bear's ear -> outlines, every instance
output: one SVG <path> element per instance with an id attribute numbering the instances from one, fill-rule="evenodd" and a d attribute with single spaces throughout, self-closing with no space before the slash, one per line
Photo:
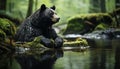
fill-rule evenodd
<path id="1" fill-rule="evenodd" d="M 55 10 L 56 9 L 55 5 L 49 8 L 51 8 L 51 9 Z"/>
<path id="2" fill-rule="evenodd" d="M 40 10 L 40 12 L 44 11 L 46 8 L 45 4 L 42 4 Z"/>

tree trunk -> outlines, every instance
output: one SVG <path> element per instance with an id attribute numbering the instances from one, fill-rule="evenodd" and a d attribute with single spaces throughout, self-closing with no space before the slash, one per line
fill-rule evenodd
<path id="1" fill-rule="evenodd" d="M 99 0 L 90 0 L 90 7 L 88 8 L 90 8 L 89 12 L 91 13 L 95 13 L 100 12 L 100 8 L 99 10 L 100 7 Z"/>
<path id="2" fill-rule="evenodd" d="M 33 4 L 33 0 L 29 0 L 28 9 L 27 13 L 26 18 L 30 16 L 32 14 Z"/>
<path id="3" fill-rule="evenodd" d="M 106 5 L 105 7 L 106 3 L 105 0 L 100 0 L 100 4 L 101 12 L 104 12 L 102 13 L 106 12 Z"/>
<path id="4" fill-rule="evenodd" d="M 35 0 L 35 10 L 37 10 L 38 0 Z"/>
<path id="5" fill-rule="evenodd" d="M 4 10 L 6 10 L 6 6 L 7 0 L 0 0 L 0 10 L 6 11 Z"/>
<path id="6" fill-rule="evenodd" d="M 120 8 L 117 9 L 113 11 L 114 12 L 108 13 L 114 18 L 115 18 L 116 23 L 116 27 L 119 27 L 120 23 Z"/>
<path id="7" fill-rule="evenodd" d="M 7 5 L 8 10 L 10 13 L 14 13 L 13 10 L 15 8 L 15 4 L 14 0 L 8 0 L 8 7 Z"/>
<path id="8" fill-rule="evenodd" d="M 116 4 L 115 3 L 116 8 L 120 8 L 120 0 L 115 0 Z"/>

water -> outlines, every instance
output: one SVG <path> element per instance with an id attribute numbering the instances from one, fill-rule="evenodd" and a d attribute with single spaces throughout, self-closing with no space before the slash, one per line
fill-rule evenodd
<path id="1" fill-rule="evenodd" d="M 0 54 L 0 69 L 42 69 L 40 68 L 45 69 L 120 69 L 120 40 L 114 39 L 116 40 L 95 40 L 89 43 L 92 47 L 91 48 L 84 51 L 85 50 L 75 49 L 77 48 L 69 49 L 57 49 L 59 50 L 51 49 L 46 49 L 42 50 L 40 49 L 32 50 L 26 49 L 26 51 L 22 52 L 11 53 L 7 52 L 3 53 Z"/>

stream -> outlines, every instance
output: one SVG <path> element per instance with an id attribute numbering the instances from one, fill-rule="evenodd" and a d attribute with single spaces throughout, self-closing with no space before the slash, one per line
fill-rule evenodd
<path id="1" fill-rule="evenodd" d="M 6 52 L 0 53 L 0 69 L 42 69 L 40 68 L 45 69 L 120 69 L 120 39 L 114 39 L 112 40 L 98 40 L 90 41 L 90 43 L 88 43 L 92 46 L 90 48 L 86 50 L 82 50 L 78 48 L 74 48 L 66 49 L 65 48 L 59 49 L 34 49 L 30 50 L 26 48 L 23 49 L 26 49 L 21 52 L 22 51 L 20 51 L 13 53 Z"/>

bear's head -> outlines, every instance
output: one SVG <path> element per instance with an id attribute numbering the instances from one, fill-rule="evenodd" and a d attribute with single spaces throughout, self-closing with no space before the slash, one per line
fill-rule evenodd
<path id="1" fill-rule="evenodd" d="M 47 23 L 51 23 L 52 24 L 57 23 L 60 19 L 60 18 L 55 11 L 56 7 L 54 6 L 53 6 L 49 8 L 45 6 L 47 5 L 42 4 L 39 12 L 40 12 L 41 16 L 43 22 Z"/>

